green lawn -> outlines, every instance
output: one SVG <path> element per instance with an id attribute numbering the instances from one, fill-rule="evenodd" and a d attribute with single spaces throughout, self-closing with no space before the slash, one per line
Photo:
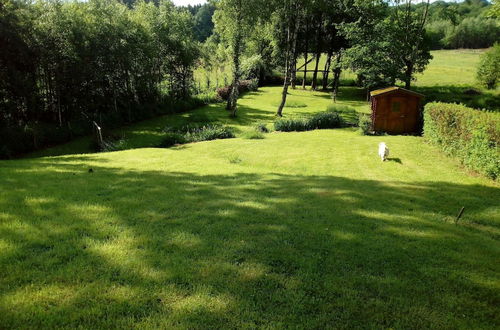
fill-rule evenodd
<path id="1" fill-rule="evenodd" d="M 365 137 L 348 128 L 297 133 L 269 133 L 264 140 L 231 139 L 190 144 L 168 149 L 143 148 L 118 152 L 0 161 L 0 328 L 130 328 L 404 328 L 500 328 L 498 309 L 500 286 L 500 188 L 497 183 L 467 173 L 452 159 L 446 157 L 419 137 L 403 136 Z M 272 122 L 280 87 L 269 87 L 243 97 L 239 117 L 233 123 L 222 108 L 216 105 L 178 116 L 164 117 L 125 128 L 130 146 L 154 145 L 161 139 L 160 128 L 190 120 L 218 120 L 242 133 L 258 122 Z M 285 116 L 306 116 L 324 109 L 331 102 L 327 94 L 293 90 L 291 100 L 305 103 L 307 107 L 285 108 Z M 377 156 L 377 144 L 385 140 L 391 151 L 391 159 L 383 164 Z M 349 99 L 347 89 L 344 101 L 363 109 L 367 104 Z M 454 218 L 463 205 L 466 212 L 457 226 Z"/>
<path id="2" fill-rule="evenodd" d="M 462 85 L 469 86 L 473 86 L 477 85 L 476 74 L 480 56 L 486 50 L 468 49 L 462 49 L 458 50 L 440 50 L 431 52 L 433 58 L 424 72 L 416 76 L 415 86 L 440 86 L 438 85 L 458 86 Z"/>

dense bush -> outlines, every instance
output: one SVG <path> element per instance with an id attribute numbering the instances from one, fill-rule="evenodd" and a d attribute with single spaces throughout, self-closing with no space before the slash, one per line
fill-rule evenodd
<path id="1" fill-rule="evenodd" d="M 317 129 L 321 129 L 338 128 L 344 126 L 345 122 L 339 114 L 335 112 L 321 112 L 316 114 L 310 118 L 301 118 L 279 119 L 274 122 L 274 126 L 276 131 L 290 132 L 291 131 L 305 131 Z"/>
<path id="2" fill-rule="evenodd" d="M 183 144 L 187 142 L 185 137 L 183 134 L 176 132 L 166 132 L 164 137 L 162 141 L 159 146 L 159 147 L 166 148 L 179 144 Z"/>
<path id="3" fill-rule="evenodd" d="M 500 78 L 500 43 L 496 43 L 493 48 L 488 51 L 481 56 L 480 65 L 479 63 L 477 74 L 477 78 L 481 84 L 485 87 L 489 89 L 495 89 Z"/>
<path id="4" fill-rule="evenodd" d="M 274 123 L 274 127 L 276 131 L 288 132 L 295 131 L 303 131 L 312 130 L 312 128 L 310 128 L 308 120 L 303 118 L 283 118 L 276 120 Z"/>
<path id="5" fill-rule="evenodd" d="M 370 115 L 366 114 L 360 114 L 359 117 L 358 122 L 359 130 L 362 135 L 367 135 L 371 134 L 372 130 L 372 120 Z"/>
<path id="6" fill-rule="evenodd" d="M 255 130 L 262 133 L 269 133 L 269 129 L 268 129 L 266 124 L 264 123 L 259 123 L 255 126 Z"/>
<path id="7" fill-rule="evenodd" d="M 208 141 L 218 139 L 223 139 L 234 138 L 233 132 L 227 127 L 221 125 L 213 124 L 208 124 L 201 127 L 196 127 L 188 128 L 184 136 L 185 136 L 187 142 L 193 142 Z"/>
<path id="8" fill-rule="evenodd" d="M 500 175 L 500 114 L 475 110 L 462 105 L 441 103 L 430 103 L 425 106 L 424 115 L 424 136 L 433 143 L 439 145 L 444 152 L 450 155 L 458 157 L 463 164 L 471 169 L 484 174 L 489 177 L 494 179 L 498 179 Z"/>
<path id="9" fill-rule="evenodd" d="M 343 123 L 344 123 L 342 119 L 338 113 L 334 112 L 320 112 L 311 117 L 308 121 L 311 128 L 316 129 L 325 129 L 342 127 Z"/>
<path id="10" fill-rule="evenodd" d="M 177 144 L 181 144 L 194 142 L 207 141 L 218 139 L 222 139 L 235 138 L 232 130 L 225 126 L 214 124 L 207 124 L 202 126 L 186 126 L 180 129 L 176 130 L 169 127 L 165 128 L 165 135 L 162 141 L 158 146 L 166 148 Z"/>

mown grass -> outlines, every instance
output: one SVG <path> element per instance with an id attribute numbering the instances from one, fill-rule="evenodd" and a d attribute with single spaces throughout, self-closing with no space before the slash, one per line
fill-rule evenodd
<path id="1" fill-rule="evenodd" d="M 192 328 L 323 328 L 327 327 L 350 328 L 499 328 L 498 310 L 500 237 L 500 188 L 492 182 L 466 174 L 453 160 L 445 157 L 417 137 L 400 136 L 364 137 L 349 129 L 293 133 L 269 133 L 264 140 L 231 139 L 191 144 L 171 149 L 139 149 L 120 152 L 7 161 L 0 161 L 0 324 L 2 328 L 72 328 L 145 327 Z M 383 164 L 377 157 L 377 144 L 383 140 L 391 147 L 391 159 Z M 457 226 L 453 221 L 461 206 L 466 212 Z"/>

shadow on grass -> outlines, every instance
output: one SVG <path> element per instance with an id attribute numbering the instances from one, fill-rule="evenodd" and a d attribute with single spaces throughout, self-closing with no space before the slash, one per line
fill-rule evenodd
<path id="1" fill-rule="evenodd" d="M 137 171 L 85 164 L 75 164 L 73 157 L 25 162 L 1 162 L 3 179 L 0 183 L 0 233 L 2 252 L 0 260 L 0 324 L 4 327 L 181 327 L 185 328 L 294 327 L 323 328 L 333 324 L 341 328 L 364 327 L 485 327 L 495 322 L 498 303 L 498 220 L 487 217 L 500 199 L 500 189 L 476 185 L 462 185 L 443 182 L 383 183 L 373 180 L 353 180 L 340 177 L 269 174 L 201 175 L 155 171 Z M 462 206 L 467 207 L 463 226 L 455 226 L 448 220 Z"/>
<path id="2" fill-rule="evenodd" d="M 425 97 L 425 102 L 434 102 L 434 101 L 450 103 L 462 103 L 470 107 L 478 109 L 486 109 L 496 111 L 500 111 L 500 94 L 493 92 L 480 92 L 480 94 L 476 94 L 475 90 L 471 87 L 444 86 L 422 87 L 417 87 L 412 88 L 417 92 L 422 93 Z"/>
<path id="3" fill-rule="evenodd" d="M 403 164 L 400 158 L 387 158 L 387 161 L 390 161 L 395 162 L 399 164 Z"/>

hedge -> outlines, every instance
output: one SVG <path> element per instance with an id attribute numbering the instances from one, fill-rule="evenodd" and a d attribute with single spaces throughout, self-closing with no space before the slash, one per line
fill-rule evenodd
<path id="1" fill-rule="evenodd" d="M 457 104 L 439 103 L 435 102 L 426 104 L 424 111 L 424 137 L 432 143 L 438 145 L 446 154 L 457 157 L 466 167 L 483 174 L 495 180 L 500 177 L 500 113 L 475 110 L 462 105 Z"/>
<path id="2" fill-rule="evenodd" d="M 327 129 L 344 127 L 345 123 L 341 116 L 335 112 L 328 111 L 326 112 L 320 112 L 309 118 L 294 118 L 286 119 L 282 118 L 275 121 L 274 126 L 276 131 L 288 132 L 295 131 L 306 131 L 318 129 Z"/>

